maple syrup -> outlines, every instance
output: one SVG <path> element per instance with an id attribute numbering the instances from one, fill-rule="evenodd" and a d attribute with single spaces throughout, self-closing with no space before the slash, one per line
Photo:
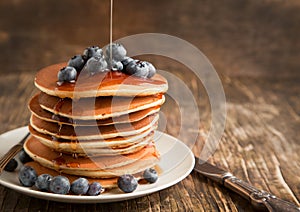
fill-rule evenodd
<path id="1" fill-rule="evenodd" d="M 55 105 L 53 109 L 55 112 L 59 112 L 63 105 L 65 100 L 62 98 L 59 99 L 59 100 Z"/>
<path id="2" fill-rule="evenodd" d="M 80 168 L 80 164 L 77 162 L 69 162 L 71 163 L 66 163 L 66 166 L 70 168 Z"/>
<path id="3" fill-rule="evenodd" d="M 60 156 L 52 160 L 53 163 L 55 167 L 59 167 L 66 163 L 65 158 L 64 160 L 62 153 Z"/>

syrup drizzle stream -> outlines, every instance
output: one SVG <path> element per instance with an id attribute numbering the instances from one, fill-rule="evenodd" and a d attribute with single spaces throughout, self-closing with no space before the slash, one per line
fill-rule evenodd
<path id="1" fill-rule="evenodd" d="M 113 37 L 112 35 L 113 21 L 113 0 L 110 0 L 110 60 L 112 64 L 112 44 L 111 46 Z"/>
<path id="2" fill-rule="evenodd" d="M 55 114 L 56 112 L 58 114 L 59 113 L 61 109 L 64 104 L 64 101 L 66 101 L 62 98 L 60 98 L 58 102 L 57 100 L 57 102 L 54 106 L 53 109 Z"/>
<path id="3" fill-rule="evenodd" d="M 113 32 L 113 0 L 110 0 L 110 42 L 109 40 L 110 44 L 110 65 L 112 65 L 112 43 L 113 37 L 112 32 L 113 34 L 112 30 Z M 110 71 L 109 74 L 108 72 L 110 78 L 112 79 L 112 76 Z"/>

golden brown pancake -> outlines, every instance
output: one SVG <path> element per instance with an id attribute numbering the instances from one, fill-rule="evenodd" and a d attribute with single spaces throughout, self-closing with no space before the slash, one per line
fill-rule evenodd
<path id="1" fill-rule="evenodd" d="M 144 118 L 149 115 L 156 113 L 160 110 L 160 106 L 153 107 L 139 111 L 124 115 L 117 117 L 99 120 L 76 120 L 69 118 L 57 115 L 45 110 L 40 106 L 39 99 L 39 94 L 37 94 L 30 100 L 29 104 L 29 108 L 32 113 L 39 118 L 49 122 L 57 122 L 55 123 L 70 125 L 77 126 L 108 125 L 116 124 L 118 123 L 135 122 L 140 120 Z"/>
<path id="2" fill-rule="evenodd" d="M 66 173 L 60 173 L 60 172 L 43 166 L 37 162 L 33 161 L 26 163 L 25 165 L 29 166 L 35 169 L 37 173 L 37 175 L 45 174 L 45 173 L 49 174 L 54 177 L 60 175 L 67 177 L 71 183 L 77 179 L 78 179 L 78 176 L 74 175 L 64 174 Z M 103 188 L 108 189 L 114 188 L 117 187 L 117 182 L 118 178 L 116 177 L 114 178 L 101 178 L 103 179 L 97 178 L 85 178 L 90 182 L 88 183 L 99 182 L 102 186 Z"/>
<path id="3" fill-rule="evenodd" d="M 58 97 L 48 95 L 44 93 L 40 93 L 39 98 L 39 103 L 42 108 L 54 114 L 73 119 L 86 120 L 105 119 L 113 117 L 117 117 L 122 115 L 126 115 L 133 112 L 139 111 L 153 107 L 159 106 L 164 103 L 165 99 L 163 95 L 155 95 L 143 97 L 109 97 L 87 98 L 83 98 L 76 101 L 69 98 L 62 99 Z"/>
<path id="4" fill-rule="evenodd" d="M 112 138 L 120 136 L 128 136 L 137 134 L 142 132 L 150 128 L 156 124 L 158 120 L 158 114 L 153 114 L 139 121 L 131 123 L 101 126 L 78 126 L 74 127 L 69 125 L 60 125 L 56 123 L 52 122 L 48 122 L 41 119 L 33 115 L 31 116 L 30 123 L 31 127 L 35 129 L 36 131 L 53 136 L 64 139 L 77 140 L 99 139 L 103 139 Z"/>
<path id="5" fill-rule="evenodd" d="M 102 140 L 83 140 L 85 141 L 72 140 L 74 141 L 52 138 L 54 137 L 44 134 L 42 134 L 36 131 L 31 127 L 30 128 L 31 135 L 38 139 L 41 143 L 55 151 L 64 153 L 69 154 L 75 154 L 82 157 L 92 156 L 93 157 L 97 156 L 110 155 L 129 154 L 138 151 L 150 143 L 153 139 L 154 134 L 152 130 L 150 134 L 147 132 L 146 136 L 141 135 L 137 136 L 132 136 L 130 141 L 130 137 L 126 139 L 121 137 L 114 138 L 117 140 L 112 139 Z M 113 147 L 110 143 L 114 143 Z M 118 142 L 121 145 L 117 145 Z"/>
<path id="6" fill-rule="evenodd" d="M 155 128 L 150 128 L 146 130 L 141 133 L 130 136 L 122 137 L 118 137 L 107 139 L 102 139 L 80 140 L 73 140 L 56 138 L 56 137 L 41 133 L 35 130 L 29 125 L 29 130 L 32 136 L 36 137 L 39 141 L 50 148 L 55 149 L 53 150 L 59 151 L 64 149 L 68 149 L 68 152 L 80 151 L 80 149 L 88 149 L 97 148 L 95 149 L 104 148 L 125 148 L 140 142 L 145 138 L 152 135 Z M 81 143 L 78 146 L 77 143 Z"/>
<path id="7" fill-rule="evenodd" d="M 35 138 L 31 136 L 24 144 L 24 149 L 31 158 L 39 163 L 43 166 L 47 167 L 51 169 L 58 170 L 62 173 L 84 176 L 93 177 L 95 178 L 100 177 L 107 178 L 121 175 L 126 173 L 131 174 L 137 173 L 155 165 L 158 161 L 159 156 L 157 151 L 154 145 L 148 145 L 139 151 L 131 154 L 122 155 L 110 156 L 88 157 L 90 158 L 82 157 L 74 158 L 74 157 L 57 152 L 44 145 Z"/>
<path id="8" fill-rule="evenodd" d="M 102 73 L 98 73 L 94 75 L 90 75 L 89 73 L 82 71 L 78 77 L 75 83 L 63 83 L 60 87 L 57 83 L 57 75 L 60 69 L 67 65 L 66 63 L 61 63 L 46 67 L 39 71 L 36 76 L 35 80 L 35 84 L 38 89 L 50 95 L 57 96 L 63 98 L 78 98 L 102 96 L 147 96 L 166 92 L 168 88 L 167 80 L 159 74 L 154 75 L 151 79 L 145 78 L 136 77 L 132 75 L 128 75 L 121 72 L 115 71 L 117 72 L 111 71 Z"/>

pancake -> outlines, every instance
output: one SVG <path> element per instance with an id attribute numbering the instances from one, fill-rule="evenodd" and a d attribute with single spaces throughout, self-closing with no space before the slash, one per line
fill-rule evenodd
<path id="1" fill-rule="evenodd" d="M 56 141 L 55 139 L 51 139 L 51 135 L 49 140 L 44 138 L 45 134 L 41 134 L 31 128 L 30 132 L 35 131 L 31 134 L 43 144 L 48 147 L 55 151 L 64 153 L 71 154 L 83 157 L 108 155 L 129 154 L 138 151 L 144 147 L 152 141 L 154 133 L 152 132 L 143 137 L 135 140 L 135 142 L 126 143 L 126 145 L 122 146 L 119 145 L 113 146 L 106 145 L 110 141 L 102 140 L 98 140 L 74 141 L 64 140 L 65 142 Z M 39 138 L 36 134 L 41 135 Z M 126 142 L 125 138 L 122 142 Z M 137 136 L 131 136 L 134 137 L 139 137 Z M 112 140 L 114 139 L 109 139 Z"/>
<path id="2" fill-rule="evenodd" d="M 57 85 L 57 75 L 61 68 L 67 65 L 66 63 L 61 63 L 46 67 L 40 70 L 37 74 L 35 80 L 35 86 L 40 90 L 50 95 L 57 96 L 61 98 L 80 98 L 102 96 L 147 96 L 166 92 L 168 88 L 167 80 L 159 74 L 155 74 L 151 79 L 145 78 L 136 77 L 132 75 L 128 75 L 118 71 L 112 71 L 90 75 L 89 73 L 82 71 L 78 77 L 76 83 L 64 83 L 60 86 Z"/>
<path id="3" fill-rule="evenodd" d="M 25 164 L 23 165 L 29 166 L 35 169 L 36 171 L 38 176 L 45 173 L 49 174 L 54 177 L 59 175 L 67 177 L 71 183 L 77 179 L 78 179 L 78 176 L 74 175 L 66 174 L 43 166 L 37 162 L 35 161 L 30 161 L 32 162 L 28 162 Z M 90 184 L 94 182 L 97 182 L 101 184 L 102 188 L 106 189 L 105 190 L 104 192 L 118 187 L 117 183 L 118 177 L 106 178 L 96 178 L 86 177 Z M 141 180 L 143 179 L 142 172 L 134 174 L 134 176 L 137 180 Z M 157 166 L 154 167 L 154 168 L 159 170 L 161 169 Z"/>
<path id="4" fill-rule="evenodd" d="M 64 139 L 76 140 L 103 139 L 112 138 L 120 136 L 129 136 L 137 134 L 142 132 L 156 125 L 159 117 L 158 113 L 147 117 L 139 121 L 131 123 L 120 124 L 104 126 L 79 126 L 75 127 L 68 125 L 60 125 L 56 123 L 50 122 L 45 121 L 33 115 L 31 116 L 30 123 L 31 127 L 35 129 L 36 131 L 53 136 Z"/>
<path id="5" fill-rule="evenodd" d="M 77 140 L 71 140 L 61 139 L 45 134 L 40 133 L 33 129 L 29 124 L 29 130 L 32 136 L 36 137 L 40 142 L 52 149 L 56 151 L 75 152 L 82 153 L 81 149 L 88 149 L 97 148 L 95 149 L 104 148 L 124 148 L 140 142 L 146 137 L 150 136 L 153 132 L 156 127 L 151 128 L 141 133 L 130 136 L 124 137 L 118 137 L 107 139 Z M 78 142 L 81 145 L 77 145 Z"/>
<path id="6" fill-rule="evenodd" d="M 111 156 L 91 157 L 88 158 L 82 157 L 75 158 L 69 155 L 62 154 L 62 153 L 53 151 L 52 149 L 44 145 L 35 138 L 31 136 L 24 144 L 24 149 L 29 156 L 35 161 L 39 163 L 43 166 L 52 169 L 60 171 L 61 173 L 65 173 L 75 175 L 91 177 L 95 178 L 99 177 L 104 178 L 119 176 L 126 173 L 133 174 L 140 172 L 148 168 L 152 167 L 158 163 L 159 157 L 158 153 L 154 145 L 148 145 L 137 152 L 131 154 Z"/>
<path id="7" fill-rule="evenodd" d="M 40 93 L 39 98 L 39 103 L 42 108 L 54 114 L 73 119 L 83 120 L 104 119 L 121 116 L 122 115 L 127 115 L 127 114 L 162 105 L 166 98 L 162 95 L 155 95 L 143 97 L 109 97 L 87 98 L 83 98 L 76 101 L 69 98 L 62 99 L 58 97 L 48 95 L 44 93 Z"/>
<path id="8" fill-rule="evenodd" d="M 60 172 L 43 166 L 37 162 L 33 161 L 26 163 L 25 165 L 29 166 L 35 169 L 37 173 L 37 175 L 45 174 L 45 173 L 49 174 L 54 177 L 60 175 L 67 177 L 71 183 L 77 179 L 78 179 L 78 176 L 74 175 L 64 174 L 66 173 L 60 173 Z M 106 178 L 102 179 L 98 178 L 85 178 L 90 182 L 88 183 L 98 182 L 101 184 L 104 189 L 109 189 L 116 188 L 117 186 L 117 182 L 118 178 L 116 177 L 112 178 Z"/>
<path id="9" fill-rule="evenodd" d="M 149 108 L 139 111 L 124 115 L 117 117 L 99 120 L 76 120 L 69 118 L 57 115 L 45 110 L 40 106 L 39 99 L 39 94 L 37 94 L 30 100 L 29 104 L 29 108 L 32 113 L 37 117 L 46 121 L 51 122 L 55 122 L 61 124 L 76 126 L 80 126 L 105 125 L 109 125 L 118 123 L 135 122 L 140 120 L 144 118 L 149 115 L 159 112 L 160 108 L 159 106 Z"/>
<path id="10" fill-rule="evenodd" d="M 126 174 L 131 174 L 133 175 L 141 172 L 158 164 L 159 160 L 156 156 L 151 153 L 150 153 L 145 156 L 137 160 L 133 163 L 116 168 L 109 169 L 105 169 L 92 171 L 76 169 L 59 169 L 60 172 L 69 174 L 87 177 L 96 178 L 110 178 L 123 175 Z"/>
<path id="11" fill-rule="evenodd" d="M 153 140 L 153 136 L 146 136 L 148 137 L 143 139 L 138 142 L 126 147 L 120 148 L 81 148 L 83 147 L 77 148 L 77 146 L 81 146 L 81 143 L 76 144 L 74 145 L 76 149 L 69 148 L 69 146 L 65 146 L 67 147 L 59 150 L 59 152 L 67 154 L 72 154 L 81 157 L 87 157 L 106 156 L 110 156 L 124 154 L 130 154 L 136 152 L 140 150 L 146 146 Z"/>

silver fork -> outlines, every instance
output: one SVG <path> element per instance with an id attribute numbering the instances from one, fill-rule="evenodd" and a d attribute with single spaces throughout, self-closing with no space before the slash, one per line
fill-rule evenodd
<path id="1" fill-rule="evenodd" d="M 0 174 L 1 174 L 8 162 L 19 152 L 20 152 L 23 147 L 23 145 L 26 140 L 30 134 L 29 132 L 28 132 L 19 143 L 13 146 L 0 160 Z"/>

